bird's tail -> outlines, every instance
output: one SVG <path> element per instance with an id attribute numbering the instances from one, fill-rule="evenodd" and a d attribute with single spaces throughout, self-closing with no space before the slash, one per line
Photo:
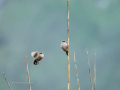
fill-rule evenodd
<path id="1" fill-rule="evenodd" d="M 39 63 L 39 61 L 34 60 L 33 63 L 34 65 L 38 65 Z"/>
<path id="2" fill-rule="evenodd" d="M 68 56 L 68 51 L 66 51 L 66 55 Z"/>

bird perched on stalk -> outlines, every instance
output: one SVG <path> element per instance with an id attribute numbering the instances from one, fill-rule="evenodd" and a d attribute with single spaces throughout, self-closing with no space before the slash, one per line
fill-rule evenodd
<path id="1" fill-rule="evenodd" d="M 43 53 L 40 53 L 37 51 L 33 52 L 31 52 L 31 56 L 35 58 L 35 60 L 33 62 L 34 65 L 38 65 L 40 60 L 43 60 L 41 59 L 45 56 L 44 55 Z"/>
<path id="2" fill-rule="evenodd" d="M 68 46 L 66 42 L 67 41 L 62 41 L 61 44 L 61 48 L 65 51 L 67 56 L 68 56 Z"/>

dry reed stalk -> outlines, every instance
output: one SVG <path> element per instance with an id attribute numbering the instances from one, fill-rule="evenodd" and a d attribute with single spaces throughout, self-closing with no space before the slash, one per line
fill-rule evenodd
<path id="1" fill-rule="evenodd" d="M 94 51 L 94 90 L 96 89 L 96 51 Z"/>
<path id="2" fill-rule="evenodd" d="M 8 82 L 8 81 L 4 73 L 3 71 L 3 73 L 4 77 L 10 89 L 11 90 L 12 90 L 9 83 Z"/>
<path id="3" fill-rule="evenodd" d="M 87 48 L 86 47 L 87 58 L 89 70 L 90 80 L 91 86 L 91 90 L 93 90 L 92 83 L 91 74 L 90 70 L 90 66 L 89 61 Z"/>
<path id="4" fill-rule="evenodd" d="M 68 90 L 70 89 L 70 68 L 69 55 L 69 0 L 67 0 L 67 30 L 68 42 Z"/>
<path id="5" fill-rule="evenodd" d="M 74 59 L 76 71 L 77 80 L 78 86 L 78 90 L 80 90 L 79 81 L 77 70 L 77 67 L 75 57 L 75 52 L 73 50 Z"/>
<path id="6" fill-rule="evenodd" d="M 28 66 L 27 59 L 27 55 L 26 58 L 26 64 L 27 74 L 29 86 L 29 90 L 31 90 L 30 80 L 29 75 Z"/>

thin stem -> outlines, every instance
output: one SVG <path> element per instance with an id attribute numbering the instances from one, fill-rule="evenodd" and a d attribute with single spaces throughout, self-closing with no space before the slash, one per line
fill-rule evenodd
<path id="1" fill-rule="evenodd" d="M 92 83 L 91 74 L 90 70 L 90 66 L 89 61 L 87 48 L 86 47 L 87 58 L 89 70 L 90 80 L 91 86 L 91 90 L 93 90 Z"/>
<path id="2" fill-rule="evenodd" d="M 68 41 L 68 90 L 70 89 L 70 68 L 69 55 L 69 0 L 67 0 L 67 29 Z"/>
<path id="3" fill-rule="evenodd" d="M 96 51 L 94 51 L 94 90 L 96 89 Z"/>
<path id="4" fill-rule="evenodd" d="M 75 57 L 75 52 L 73 50 L 74 59 L 76 71 L 77 80 L 78 86 L 78 90 L 80 90 L 79 81 L 77 70 L 77 67 Z"/>
<path id="5" fill-rule="evenodd" d="M 10 89 L 11 90 L 12 90 L 9 83 L 8 82 L 8 81 L 4 73 L 3 71 L 3 73 L 4 77 Z"/>
<path id="6" fill-rule="evenodd" d="M 29 86 L 29 90 L 31 90 L 30 80 L 29 75 L 28 66 L 27 59 L 27 55 L 26 58 L 26 64 L 27 74 Z"/>

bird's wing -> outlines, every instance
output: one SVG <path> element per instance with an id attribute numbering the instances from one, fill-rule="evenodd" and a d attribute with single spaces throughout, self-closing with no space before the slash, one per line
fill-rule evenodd
<path id="1" fill-rule="evenodd" d="M 37 51 L 35 52 L 31 52 L 31 56 L 35 58 L 39 55 L 39 52 Z"/>

